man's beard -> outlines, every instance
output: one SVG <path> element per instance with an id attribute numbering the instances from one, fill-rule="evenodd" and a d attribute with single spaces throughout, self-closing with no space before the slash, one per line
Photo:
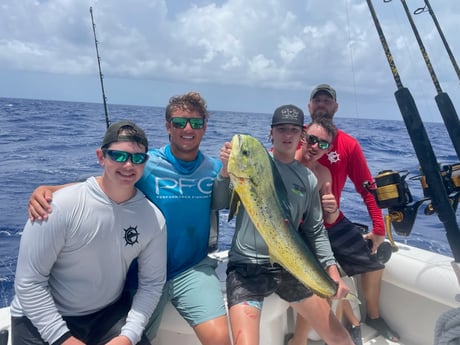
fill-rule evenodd
<path id="1" fill-rule="evenodd" d="M 311 114 L 312 121 L 320 118 L 327 118 L 332 120 L 334 115 L 332 112 L 332 114 L 322 110 L 318 110 Z"/>

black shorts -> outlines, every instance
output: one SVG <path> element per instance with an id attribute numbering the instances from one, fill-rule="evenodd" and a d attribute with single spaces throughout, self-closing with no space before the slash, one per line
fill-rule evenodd
<path id="1" fill-rule="evenodd" d="M 313 295 L 312 291 L 305 286 L 286 270 L 277 264 L 273 265 L 268 264 L 264 265 L 256 264 L 239 264 L 229 263 L 227 270 L 227 278 L 226 283 L 228 307 L 248 301 L 252 301 L 263 302 L 264 298 L 274 293 L 278 294 L 282 299 L 290 303 L 300 301 Z"/>
<path id="2" fill-rule="evenodd" d="M 88 345 L 101 345 L 106 343 L 115 337 L 120 335 L 121 329 L 124 325 L 126 321 L 126 317 L 131 305 L 131 299 L 128 294 L 124 294 L 120 299 L 100 311 L 84 316 L 64 316 L 63 318 L 66 322 L 71 334 Z M 43 345 L 48 343 L 43 341 L 37 329 L 28 318 L 24 317 L 11 317 L 12 345 Z M 138 344 L 146 345 L 150 343 L 144 335 Z M 64 341 L 69 337 L 61 337 L 62 341 L 58 342 L 59 344 Z"/>
<path id="3" fill-rule="evenodd" d="M 366 241 L 363 237 L 362 231 L 345 217 L 332 227 L 327 230 L 334 255 L 338 263 L 348 276 L 384 269 L 385 266 L 379 262 L 376 256 L 372 254 Z"/>

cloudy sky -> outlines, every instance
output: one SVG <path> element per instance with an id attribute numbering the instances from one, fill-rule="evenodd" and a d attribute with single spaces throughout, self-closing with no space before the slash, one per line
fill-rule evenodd
<path id="1" fill-rule="evenodd" d="M 11 97 L 96 102 L 102 102 L 95 47 L 89 8 L 93 9 L 106 94 L 109 104 L 123 104 L 165 106 L 170 96 L 193 90 L 201 92 L 206 99 L 211 110 L 220 110 L 271 113 L 277 105 L 292 103 L 305 108 L 311 89 L 318 83 L 330 83 L 338 90 L 339 116 L 361 118 L 402 119 L 393 94 L 397 88 L 380 42 L 366 0 L 144 0 L 20 0 L 0 0 L 0 97 Z M 410 89 L 424 120 L 442 122 L 434 100 L 436 92 L 400 0 L 373 0 L 373 4 L 404 86 Z M 449 94 L 456 108 L 460 108 L 460 87 L 459 80 L 429 13 L 425 12 L 413 17 L 442 89 Z M 429 0 L 453 54 L 460 59 L 460 41 L 459 28 L 460 0 Z M 411 12 L 425 6 L 424 0 L 407 0 Z"/>

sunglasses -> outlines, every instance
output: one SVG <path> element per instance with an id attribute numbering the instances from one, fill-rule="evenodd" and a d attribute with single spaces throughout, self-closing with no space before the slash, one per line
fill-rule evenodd
<path id="1" fill-rule="evenodd" d="M 191 128 L 194 129 L 202 129 L 204 125 L 204 119 L 202 118 L 194 118 L 178 117 L 174 117 L 170 119 L 170 121 L 176 129 L 177 128 L 182 129 L 186 127 L 187 123 L 189 123 Z"/>
<path id="2" fill-rule="evenodd" d="M 308 144 L 313 145 L 318 144 L 318 147 L 323 150 L 328 150 L 331 144 L 329 142 L 320 139 L 314 135 L 306 135 L 306 141 Z"/>
<path id="3" fill-rule="evenodd" d="M 124 163 L 128 161 L 130 158 L 132 163 L 137 165 L 145 163 L 149 157 L 147 153 L 131 153 L 124 151 L 115 150 L 103 149 L 103 153 L 110 157 L 110 159 L 118 163 Z"/>

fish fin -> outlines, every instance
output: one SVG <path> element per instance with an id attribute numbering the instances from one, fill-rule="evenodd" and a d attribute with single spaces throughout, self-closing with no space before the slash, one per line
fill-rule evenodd
<path id="1" fill-rule="evenodd" d="M 345 298 L 346 299 L 350 301 L 352 301 L 358 304 L 359 305 L 361 305 L 362 304 L 360 300 L 357 295 L 351 292 L 349 292 Z"/>
<path id="2" fill-rule="evenodd" d="M 238 204 L 239 206 L 240 199 L 239 195 L 235 192 L 233 192 L 231 198 L 229 210 L 228 215 L 228 221 L 230 221 L 237 212 L 238 210 Z"/>

